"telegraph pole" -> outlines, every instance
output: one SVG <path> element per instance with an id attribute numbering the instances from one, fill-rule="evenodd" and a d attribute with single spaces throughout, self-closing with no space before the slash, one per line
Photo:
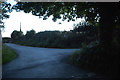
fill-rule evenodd
<path id="1" fill-rule="evenodd" d="M 21 21 L 20 24 L 20 32 L 22 32 L 21 29 Z"/>

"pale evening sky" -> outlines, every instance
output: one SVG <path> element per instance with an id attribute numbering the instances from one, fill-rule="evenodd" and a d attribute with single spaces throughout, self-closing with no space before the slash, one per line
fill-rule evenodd
<path id="1" fill-rule="evenodd" d="M 82 19 L 77 19 L 77 21 L 72 22 L 74 21 L 69 22 L 65 21 L 64 22 L 61 20 L 57 20 L 57 22 L 53 22 L 52 20 L 52 16 L 47 19 L 48 20 L 42 20 L 44 19 L 37 17 L 39 16 L 35 16 L 30 13 L 24 13 L 23 11 L 19 12 L 13 11 L 12 13 L 8 13 L 10 16 L 10 18 L 3 20 L 5 27 L 5 28 L 2 32 L 2 37 L 10 37 L 11 33 L 15 30 L 18 30 L 19 32 L 20 28 L 20 23 L 21 21 L 21 25 L 23 33 L 26 34 L 26 31 L 28 31 L 32 29 L 33 29 L 37 32 L 44 31 L 52 30 L 50 31 L 55 30 L 64 31 L 64 30 L 68 31 L 72 29 L 73 29 L 73 24 L 76 23 L 76 24 L 80 22 L 81 20 Z M 16 3 L 14 1 L 12 2 L 10 0 L 8 0 L 8 2 L 10 1 L 10 2 L 12 5 Z M 60 22 L 63 24 L 58 24 Z"/>

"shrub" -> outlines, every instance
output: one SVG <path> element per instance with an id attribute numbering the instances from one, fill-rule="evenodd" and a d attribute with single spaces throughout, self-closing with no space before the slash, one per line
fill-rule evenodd
<path id="1" fill-rule="evenodd" d="M 120 58 L 119 60 L 120 55 L 119 57 L 120 50 L 119 48 L 114 46 L 111 50 L 107 51 L 101 47 L 97 44 L 93 43 L 90 44 L 86 47 L 84 44 L 82 50 L 74 52 L 71 57 L 71 62 L 76 65 L 80 67 L 89 71 L 90 71 L 101 74 L 107 75 L 118 76 L 119 74 L 119 66 L 120 64 L 119 62 Z M 92 45 L 92 47 L 88 47 L 91 45 Z"/>
<path id="2" fill-rule="evenodd" d="M 79 65 L 80 55 L 82 52 L 82 50 L 78 50 L 80 51 L 75 51 L 71 56 L 70 60 L 73 64 L 78 65 Z"/>

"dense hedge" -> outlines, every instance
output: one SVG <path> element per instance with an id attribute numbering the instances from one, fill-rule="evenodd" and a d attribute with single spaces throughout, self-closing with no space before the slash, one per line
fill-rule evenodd
<path id="1" fill-rule="evenodd" d="M 103 47 L 99 47 L 101 46 L 97 44 L 95 45 L 92 44 L 93 47 L 89 47 L 87 46 L 83 48 L 81 48 L 83 49 L 74 53 L 73 54 L 71 57 L 71 62 L 76 65 L 86 70 L 94 72 L 98 74 L 99 74 L 111 77 L 119 77 L 120 72 L 119 71 L 120 67 L 119 64 L 120 66 L 119 60 L 120 62 L 120 56 L 119 52 L 120 54 L 120 50 L 119 48 L 120 46 L 115 46 L 115 45 L 109 50 L 105 50 L 101 48 Z"/>
<path id="2" fill-rule="evenodd" d="M 98 40 L 97 39 L 97 27 L 88 25 L 87 26 L 86 25 L 82 26 L 78 26 L 73 29 L 74 30 L 68 31 L 45 31 L 36 33 L 34 30 L 27 31 L 27 32 L 24 36 L 22 32 L 17 31 L 13 31 L 13 33 L 11 35 L 11 40 L 14 44 L 15 43 L 23 45 L 38 47 L 45 47 L 60 48 L 80 48 L 82 44 L 83 43 L 87 44 L 91 42 L 92 41 Z"/>

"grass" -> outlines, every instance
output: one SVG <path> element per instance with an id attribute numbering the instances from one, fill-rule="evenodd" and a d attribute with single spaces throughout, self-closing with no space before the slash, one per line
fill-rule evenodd
<path id="1" fill-rule="evenodd" d="M 3 44 L 2 47 L 2 64 L 8 63 L 9 62 L 15 58 L 16 56 L 16 52 L 14 50 Z"/>

